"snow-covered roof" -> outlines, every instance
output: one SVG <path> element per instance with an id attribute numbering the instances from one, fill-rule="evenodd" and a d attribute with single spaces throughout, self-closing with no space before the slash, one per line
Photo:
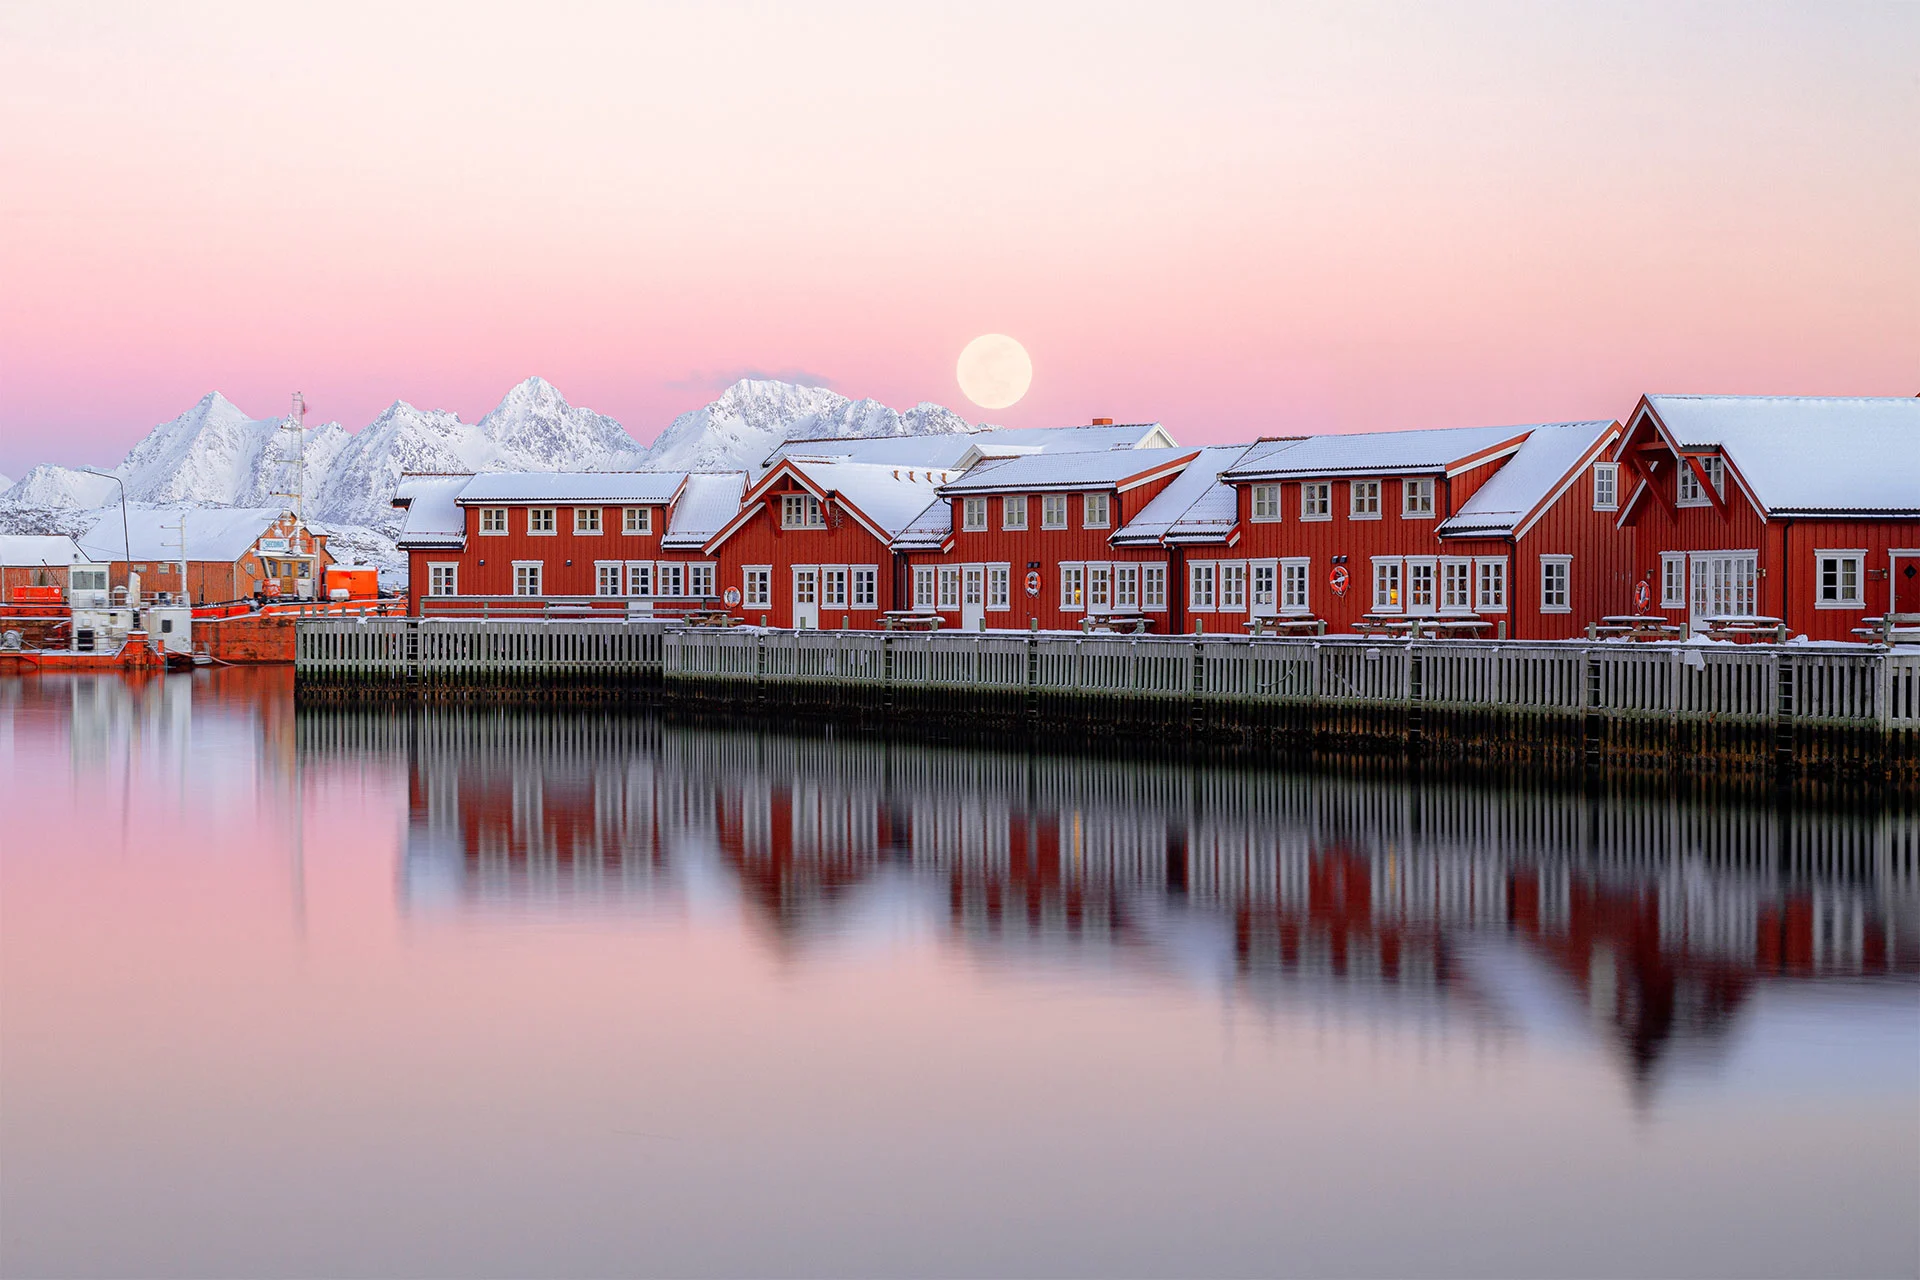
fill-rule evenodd
<path id="1" fill-rule="evenodd" d="M 1441 523 L 1437 531 L 1441 536 L 1486 535 L 1503 536 L 1512 532 L 1568 479 L 1568 473 L 1600 445 L 1617 424 L 1610 420 L 1536 425 L 1530 429 L 1525 443 L 1452 516 Z"/>
<path id="2" fill-rule="evenodd" d="M 1530 428 L 1520 427 L 1453 428 L 1326 435 L 1260 442 L 1231 470 L 1227 478 L 1238 481 L 1384 473 L 1447 473 L 1482 455 L 1494 456 L 1504 446 L 1517 446 Z"/>
<path id="3" fill-rule="evenodd" d="M 1177 444 L 1159 423 L 1110 424 L 1100 423 L 1056 428 L 996 428 L 971 437 L 975 459 L 1016 456 L 1035 453 L 1076 453 L 1147 447 L 1173 447 Z"/>
<path id="4" fill-rule="evenodd" d="M 488 472 L 475 476 L 458 498 L 459 505 L 538 503 L 639 503 L 664 504 L 671 501 L 688 474 L 680 471 L 592 472 L 520 472 Z"/>
<path id="5" fill-rule="evenodd" d="M 1831 513 L 1920 512 L 1920 397 L 1761 397 L 1652 395 L 1645 401 L 1672 439 L 1682 449 L 1720 448 L 1769 514 L 1782 515 Z"/>
<path id="6" fill-rule="evenodd" d="M 891 539 L 921 514 L 936 496 L 941 482 L 954 476 L 953 471 L 859 463 L 822 463 L 793 459 L 792 466 L 823 492 L 839 496 L 870 520 L 884 537 Z"/>
<path id="7" fill-rule="evenodd" d="M 0 535 L 0 566 L 15 567 L 35 567 L 62 566 L 84 561 L 88 558 L 72 538 L 65 535 Z"/>
<path id="8" fill-rule="evenodd" d="M 1112 488 L 1188 462 L 1201 452 L 1195 449 L 1157 448 L 1068 453 L 1042 453 L 984 461 L 942 487 L 944 494 L 1036 492 Z"/>
<path id="9" fill-rule="evenodd" d="M 461 548 L 465 543 L 465 516 L 457 500 L 474 477 L 467 475 L 411 475 L 402 477 L 395 487 L 392 505 L 405 508 L 403 528 L 395 544 L 400 549 Z"/>
<path id="10" fill-rule="evenodd" d="M 662 547 L 668 549 L 699 549 L 738 512 L 746 484 L 745 472 L 732 471 L 713 473 L 688 473 L 662 539 Z"/>
<path id="11" fill-rule="evenodd" d="M 1205 447 L 1185 469 L 1110 539 L 1116 545 L 1154 545 L 1165 539 L 1176 542 L 1215 540 L 1227 536 L 1237 519 L 1237 495 L 1234 487 L 1221 481 L 1220 475 L 1248 451 L 1247 444 Z"/>
<path id="12" fill-rule="evenodd" d="M 897 551 L 940 550 L 952 535 L 952 503 L 946 497 L 936 497 L 924 510 L 906 525 L 892 542 L 892 548 Z"/>
<path id="13" fill-rule="evenodd" d="M 133 508 L 126 511 L 126 536 L 123 542 L 122 513 L 116 509 L 107 514 L 77 540 L 82 552 L 95 561 L 172 561 L 180 559 L 232 563 L 244 556 L 284 512 L 274 508 L 160 508 Z M 182 519 L 186 546 L 182 549 Z"/>
<path id="14" fill-rule="evenodd" d="M 786 440 L 774 449 L 763 462 L 763 466 L 771 467 L 784 457 L 908 466 L 919 468 L 958 469 L 962 458 L 985 432 L 971 432 Z"/>

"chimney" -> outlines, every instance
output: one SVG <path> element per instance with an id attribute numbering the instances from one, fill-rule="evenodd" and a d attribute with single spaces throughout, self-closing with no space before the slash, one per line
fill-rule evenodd
<path id="1" fill-rule="evenodd" d="M 1092 420 L 1091 425 L 1098 426 L 1109 426 L 1114 424 L 1114 419 L 1107 417 L 1097 417 Z"/>

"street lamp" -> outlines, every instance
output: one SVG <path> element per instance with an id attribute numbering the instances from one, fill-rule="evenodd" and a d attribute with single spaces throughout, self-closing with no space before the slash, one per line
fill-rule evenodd
<path id="1" fill-rule="evenodd" d="M 124 482 L 116 475 L 90 467 L 82 467 L 81 470 L 91 474 L 112 480 L 119 488 L 121 509 L 123 521 L 123 548 L 126 559 L 131 565 L 130 538 Z"/>

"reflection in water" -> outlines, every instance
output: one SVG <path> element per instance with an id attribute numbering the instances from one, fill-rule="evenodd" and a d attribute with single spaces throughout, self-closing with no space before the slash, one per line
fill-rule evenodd
<path id="1" fill-rule="evenodd" d="M 1504 790 L 712 730 L 621 716 L 448 709 L 299 713 L 281 673 L 0 682 L 0 752 L 17 839 L 6 846 L 7 997 L 0 1005 L 0 1219 L 47 1224 L 0 1242 L 2 1270 L 1228 1272 L 1881 1272 L 1913 1266 L 1920 924 L 1920 822 L 1906 809 L 1829 812 L 1704 800 Z M 335 1099 L 313 1118 L 246 1111 L 253 1066 L 169 1065 L 174 1028 L 221 999 L 256 1011 L 212 1039 L 244 1064 L 275 1060 L 291 1094 Z M 118 1084 L 72 1063 L 131 1056 L 176 1093 L 216 1080 L 189 1136 L 158 1137 Z M 324 1179 L 271 1211 L 207 1216 L 155 1187 L 231 1175 L 242 1198 Z M 130 1140 L 74 1117 L 107 1114 L 171 1158 L 120 1192 L 100 1189 Z M 116 1004 L 104 954 L 146 985 L 137 1014 L 80 1030 L 74 1008 Z M 234 1154 L 263 1123 L 282 1138 L 242 1171 Z M 634 1134 L 677 1146 L 671 1161 L 633 1163 Z M 343 1125 L 374 1162 L 320 1155 Z M 648 1096 L 681 1100 L 644 1124 L 616 1119 Z M 1563 1133 L 1597 1162 L 1530 1145 L 1534 1133 Z M 1585 1077 L 1590 1063 L 1627 1103 L 1616 1113 Z M 112 1242 L 81 1225 L 99 1211 L 121 1216 Z M 495 1127 L 527 1108 L 546 1118 L 528 1134 Z M 512 1149 L 495 1182 L 485 1153 Z M 49 851 L 83 827 L 80 853 Z"/>

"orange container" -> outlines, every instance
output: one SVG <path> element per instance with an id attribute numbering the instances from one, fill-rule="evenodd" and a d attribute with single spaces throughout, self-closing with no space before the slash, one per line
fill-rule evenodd
<path id="1" fill-rule="evenodd" d="M 347 589 L 349 599 L 376 599 L 379 591 L 378 567 L 354 566 L 331 566 L 326 569 L 324 598 L 330 599 L 335 589 Z"/>
<path id="2" fill-rule="evenodd" d="M 10 595 L 14 603 L 50 603 L 57 604 L 62 601 L 62 589 L 58 586 L 16 586 Z"/>

